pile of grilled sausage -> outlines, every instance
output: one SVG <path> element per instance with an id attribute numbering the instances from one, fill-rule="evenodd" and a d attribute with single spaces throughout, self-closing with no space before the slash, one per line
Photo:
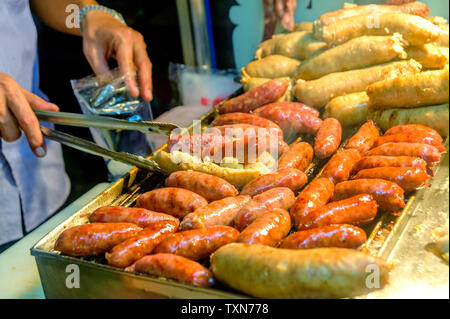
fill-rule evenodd
<path id="1" fill-rule="evenodd" d="M 87 256 L 104 254 L 109 265 L 130 271 L 162 276 L 199 286 L 215 285 L 214 273 L 202 263 L 220 247 L 234 242 L 290 249 L 306 249 L 322 247 L 357 248 L 366 242 L 366 232 L 359 227 L 372 221 L 379 212 L 400 212 L 405 206 L 404 194 L 425 186 L 433 173 L 431 168 L 440 161 L 441 153 L 445 151 L 442 137 L 433 129 L 419 125 L 404 125 L 393 127 L 380 136 L 380 131 L 372 121 L 365 122 L 344 147 L 340 149 L 342 132 L 340 123 L 332 117 L 321 121 L 316 110 L 300 103 L 288 102 L 272 102 L 284 91 L 280 90 L 276 96 L 271 96 L 262 107 L 254 103 L 247 104 L 252 90 L 237 98 L 245 103 L 238 103 L 232 99 L 222 106 L 213 125 L 261 125 L 280 128 L 285 137 L 303 133 L 315 135 L 314 146 L 296 139 L 282 151 L 276 171 L 256 178 L 239 190 L 228 182 L 218 177 L 195 171 L 176 171 L 165 180 L 165 187 L 152 190 L 140 196 L 135 207 L 101 207 L 90 215 L 88 224 L 73 227 L 64 231 L 57 241 L 54 249 L 71 256 Z M 314 156 L 328 160 L 319 175 L 309 183 L 305 172 Z M 273 80 L 259 87 L 258 100 L 276 90 L 279 80 Z"/>

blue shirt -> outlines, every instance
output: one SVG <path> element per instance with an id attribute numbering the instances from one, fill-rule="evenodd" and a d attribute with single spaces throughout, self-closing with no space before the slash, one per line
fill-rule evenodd
<path id="1" fill-rule="evenodd" d="M 65 201 L 70 191 L 70 182 L 64 170 L 61 147 L 58 143 L 46 140 L 47 148 L 47 156 L 41 159 L 35 157 L 29 147 L 24 133 L 20 139 L 10 143 L 0 140 L 0 245 L 19 238 L 23 236 L 23 231 L 28 232 L 37 226 L 54 213 Z M 37 32 L 31 14 L 28 0 L 0 0 L 0 72 L 7 74 L 16 80 L 21 87 L 45 98 L 39 90 L 39 77 L 37 47 Z"/>

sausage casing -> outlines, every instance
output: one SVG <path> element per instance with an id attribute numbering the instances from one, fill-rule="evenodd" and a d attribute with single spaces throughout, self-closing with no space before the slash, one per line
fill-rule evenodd
<path id="1" fill-rule="evenodd" d="M 273 102 L 277 100 L 284 95 L 289 85 L 289 81 L 281 80 L 277 79 L 273 79 L 234 98 L 232 98 L 222 104 L 219 104 L 218 109 L 219 113 L 223 113 L 242 112 L 247 113 L 256 108 L 262 105 Z"/>
<path id="2" fill-rule="evenodd" d="M 256 112 L 260 115 L 258 116 L 269 115 L 273 109 L 280 108 L 289 108 L 295 110 L 299 112 L 307 112 L 317 117 L 319 116 L 319 111 L 314 108 L 313 108 L 302 103 L 296 102 L 277 102 L 275 103 L 271 103 L 258 108 L 258 112 Z"/>
<path id="3" fill-rule="evenodd" d="M 355 149 L 346 149 L 338 152 L 334 154 L 325 166 L 321 174 L 321 177 L 326 177 L 335 183 L 337 183 L 348 180 L 352 171 L 361 158 L 360 153 Z"/>
<path id="4" fill-rule="evenodd" d="M 362 158 L 356 165 L 353 171 L 357 172 L 361 170 L 376 168 L 381 167 L 414 167 L 419 168 L 423 170 L 427 170 L 427 163 L 422 159 L 418 157 L 400 156 L 368 156 Z"/>
<path id="5" fill-rule="evenodd" d="M 403 125 L 399 125 L 392 127 L 385 132 L 383 136 L 387 136 L 400 133 L 419 131 L 425 132 L 428 136 L 436 140 L 438 142 L 442 144 L 443 140 L 441 136 L 437 131 L 430 127 L 424 125 L 416 124 L 405 124 Z"/>
<path id="6" fill-rule="evenodd" d="M 185 216 L 180 225 L 180 230 L 185 230 L 208 227 L 218 225 L 223 225 L 228 226 L 232 225 L 234 218 L 243 205 L 251 199 L 250 196 L 239 195 L 241 196 L 229 197 L 209 203 L 208 205 L 201 207 L 194 212 Z"/>
<path id="7" fill-rule="evenodd" d="M 182 219 L 183 217 L 199 208 L 208 204 L 207 200 L 201 196 L 187 189 L 171 187 L 167 187 L 150 191 L 143 194 L 137 199 L 136 207 L 141 207 L 152 210 L 165 213 Z"/>
<path id="8" fill-rule="evenodd" d="M 254 114 L 270 120 L 274 122 L 280 126 L 284 133 L 284 137 L 286 141 L 293 140 L 291 139 L 300 133 L 312 134 L 312 135 L 316 134 L 322 124 L 322 120 L 308 111 L 301 111 L 285 106 L 279 106 L 269 109 L 259 108 L 254 111 Z"/>
<path id="9" fill-rule="evenodd" d="M 411 192 L 425 185 L 427 181 L 431 176 L 423 169 L 415 167 L 377 167 L 379 168 L 364 169 L 359 171 L 353 178 L 356 179 L 368 179 L 372 178 L 379 179 L 384 179 L 395 183 L 401 187 L 406 193 Z"/>
<path id="10" fill-rule="evenodd" d="M 154 249 L 166 236 L 175 232 L 178 228 L 179 222 L 167 221 L 161 221 L 149 227 L 144 229 L 134 236 L 113 247 L 110 252 L 105 254 L 108 264 L 120 268 L 124 268 L 146 255 L 151 253 Z"/>
<path id="11" fill-rule="evenodd" d="M 338 248 L 321 248 L 296 250 L 276 248 L 266 246 L 232 243 L 217 250 L 211 257 L 211 269 L 216 279 L 228 286 L 255 297 L 266 298 L 338 298 L 362 295 L 384 287 L 388 281 L 388 277 L 391 267 L 385 260 L 352 249 Z M 367 284 L 367 270 L 375 266 L 379 271 L 379 283 L 378 288 L 369 288 Z"/>
<path id="12" fill-rule="evenodd" d="M 334 185 L 332 181 L 327 178 L 319 177 L 306 186 L 302 191 L 297 197 L 295 202 L 290 211 L 290 215 L 295 228 L 297 229 L 301 224 L 302 217 L 310 212 L 319 208 L 327 204 L 327 203 L 333 195 L 334 189 Z"/>
<path id="13" fill-rule="evenodd" d="M 419 157 L 425 160 L 429 167 L 433 167 L 435 163 L 440 162 L 441 155 L 438 149 L 434 146 L 420 143 L 411 143 L 401 142 L 399 143 L 386 143 L 372 149 L 364 154 L 366 156 L 380 155 L 393 156 L 404 156 Z"/>
<path id="14" fill-rule="evenodd" d="M 254 196 L 264 192 L 272 188 L 279 187 L 286 187 L 290 188 L 294 192 L 302 187 L 307 181 L 307 177 L 305 173 L 297 169 L 291 168 L 287 168 L 285 169 L 280 169 L 272 173 L 263 175 L 251 181 L 246 185 L 244 187 L 241 192 L 241 195 L 247 195 Z"/>
<path id="15" fill-rule="evenodd" d="M 360 246 L 366 242 L 367 238 L 366 234 L 364 230 L 356 226 L 344 224 L 338 225 L 329 225 L 296 232 L 286 237 L 280 245 L 280 248 L 293 249 L 305 249 L 325 247 L 356 248 Z"/>
<path id="16" fill-rule="evenodd" d="M 270 129 L 272 128 L 277 130 L 282 137 L 283 134 L 280 127 L 275 123 L 269 120 L 252 114 L 237 112 L 234 113 L 230 113 L 224 114 L 219 115 L 211 124 L 213 126 L 217 126 L 233 124 L 247 124 L 265 128 Z"/>
<path id="17" fill-rule="evenodd" d="M 358 179 L 354 180 L 346 181 L 336 184 L 332 200 L 337 201 L 342 200 L 361 194 L 370 194 L 375 200 L 379 206 L 379 209 L 383 211 L 399 211 L 405 207 L 404 196 L 404 190 L 398 185 L 392 182 L 382 179 Z"/>
<path id="18" fill-rule="evenodd" d="M 367 118 L 368 114 L 369 98 L 364 90 L 361 92 L 356 92 L 338 96 L 330 99 L 328 103 L 325 106 L 324 118 L 330 117 L 335 118 L 344 126 L 358 125 L 364 122 Z"/>
<path id="19" fill-rule="evenodd" d="M 215 281 L 212 273 L 207 268 L 196 262 L 178 255 L 172 254 L 159 253 L 154 255 L 145 256 L 137 261 L 132 267 L 128 268 L 128 270 L 152 275 L 161 276 L 169 278 L 197 286 L 209 287 L 215 284 Z"/>
<path id="20" fill-rule="evenodd" d="M 288 211 L 278 208 L 272 210 L 255 219 L 252 223 L 241 232 L 237 240 L 237 242 L 250 244 L 272 246 L 273 247 L 277 246 L 282 239 L 288 234 L 291 228 L 291 221 Z"/>
<path id="21" fill-rule="evenodd" d="M 92 223 L 90 224 L 80 225 L 69 228 L 62 232 L 56 241 L 54 249 L 70 256 L 89 256 L 96 255 L 107 252 L 116 245 L 125 240 L 135 235 L 143 229 L 131 223 Z"/>
<path id="22" fill-rule="evenodd" d="M 198 194 L 205 198 L 209 202 L 232 196 L 236 196 L 238 194 L 238 190 L 233 185 L 221 178 L 211 175 L 199 172 L 191 171 L 178 171 L 172 173 L 165 181 L 166 186 L 171 187 L 185 188 Z"/>
<path id="23" fill-rule="evenodd" d="M 314 152 L 316 156 L 322 159 L 326 158 L 332 155 L 338 148 L 340 144 L 342 136 L 342 129 L 341 125 L 339 121 L 333 118 L 328 118 L 324 120 L 322 125 L 318 131 L 314 143 Z"/>
<path id="24" fill-rule="evenodd" d="M 245 228 L 257 218 L 272 209 L 277 208 L 281 208 L 287 210 L 291 208 L 295 201 L 295 196 L 293 191 L 286 187 L 276 187 L 255 196 L 240 209 L 234 219 L 233 224 L 239 231 Z"/>
<path id="25" fill-rule="evenodd" d="M 310 229 L 327 225 L 338 224 L 350 224 L 359 226 L 367 224 L 374 219 L 377 213 L 378 205 L 371 195 L 365 194 L 359 194 L 343 200 L 332 202 L 328 204 L 301 216 L 298 228 L 300 230 Z"/>
<path id="26" fill-rule="evenodd" d="M 236 229 L 228 226 L 213 226 L 209 227 L 183 231 L 170 235 L 163 239 L 155 249 L 155 253 L 167 253 L 176 254 L 192 260 L 199 260 L 207 258 L 212 253 L 220 247 L 224 245 L 228 244 L 237 240 L 239 233 Z"/>
<path id="27" fill-rule="evenodd" d="M 429 136 L 426 132 L 420 131 L 411 131 L 409 132 L 404 132 L 380 137 L 375 140 L 374 147 L 384 144 L 389 143 L 399 143 L 403 142 L 410 143 L 421 143 L 431 145 L 437 148 L 441 152 L 445 152 L 446 148 L 439 142 L 432 137 Z"/>
<path id="28" fill-rule="evenodd" d="M 373 121 L 369 120 L 361 126 L 357 133 L 352 136 L 345 147 L 347 149 L 354 149 L 358 150 L 362 154 L 363 154 L 372 148 L 374 144 L 376 139 L 380 136 L 380 132 Z"/>
<path id="29" fill-rule="evenodd" d="M 278 161 L 278 169 L 289 168 L 293 168 L 298 169 L 302 171 L 306 170 L 310 164 L 312 160 L 314 155 L 314 151 L 310 144 L 303 142 L 295 142 L 289 146 L 288 150 L 283 153 L 280 157 Z"/>
<path id="30" fill-rule="evenodd" d="M 163 221 L 171 221 L 179 224 L 179 220 L 175 217 L 167 214 L 152 211 L 142 208 L 129 207 L 111 206 L 105 206 L 97 209 L 89 216 L 89 221 L 92 223 L 98 222 L 109 223 L 114 223 L 121 222 L 132 223 L 142 228 L 149 227 L 158 222 Z"/>

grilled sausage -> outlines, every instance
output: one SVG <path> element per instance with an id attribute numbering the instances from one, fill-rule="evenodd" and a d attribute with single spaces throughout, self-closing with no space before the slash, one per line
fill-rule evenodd
<path id="1" fill-rule="evenodd" d="M 137 234 L 137 233 L 143 229 L 131 223 L 90 223 L 92 224 L 79 225 L 70 228 L 61 233 L 56 242 L 54 249 L 60 251 L 64 254 L 72 256 L 89 256 L 101 254 L 106 252 L 121 242 Z"/>
<path id="2" fill-rule="evenodd" d="M 375 13 L 404 13 L 416 15 L 420 16 L 425 17 L 429 15 L 430 11 L 429 7 L 425 4 L 418 1 L 414 1 L 409 3 L 403 3 L 399 5 L 391 4 L 393 5 L 380 5 L 376 4 L 364 5 L 359 5 L 336 10 L 325 13 L 320 16 L 318 20 L 314 22 L 316 27 L 322 26 L 326 26 L 340 20 L 351 17 L 371 14 Z"/>
<path id="3" fill-rule="evenodd" d="M 380 132 L 373 121 L 370 120 L 363 124 L 356 134 L 352 136 L 345 147 L 347 149 L 354 149 L 358 150 L 362 154 L 368 151 L 372 148 L 374 144 L 376 139 L 380 136 Z"/>
<path id="4" fill-rule="evenodd" d="M 420 143 L 385 143 L 365 153 L 365 156 L 381 155 L 392 156 L 404 156 L 419 157 L 425 160 L 429 167 L 433 167 L 436 163 L 440 161 L 441 155 L 438 149 L 434 146 Z"/>
<path id="5" fill-rule="evenodd" d="M 250 245 L 238 243 L 232 243 L 217 250 L 211 257 L 211 269 L 216 279 L 230 287 L 255 297 L 266 298 L 338 298 L 362 295 L 384 287 L 388 280 L 389 271 L 391 267 L 385 260 L 352 249 L 338 248 L 320 248 L 301 250 L 282 249 L 258 245 Z M 371 288 L 367 284 L 368 275 L 372 273 L 375 266 L 379 277 L 377 288 Z"/>
<path id="6" fill-rule="evenodd" d="M 236 229 L 228 226 L 212 226 L 209 227 L 179 232 L 171 235 L 162 240 L 155 250 L 155 253 L 167 253 L 176 254 L 192 260 L 199 260 L 207 258 L 212 253 L 220 247 L 237 240 L 239 233 Z"/>
<path id="7" fill-rule="evenodd" d="M 377 209 L 378 205 L 371 195 L 365 194 L 361 194 L 346 199 L 344 200 L 332 202 L 315 210 L 311 210 L 301 216 L 297 229 L 302 230 L 334 224 L 350 224 L 359 226 L 367 224 L 374 219 L 377 213 Z"/>
<path id="8" fill-rule="evenodd" d="M 293 168 L 298 169 L 304 172 L 313 159 L 314 151 L 310 144 L 303 142 L 295 142 L 289 146 L 288 150 L 281 155 L 278 161 L 278 168 L 280 169 L 289 168 Z"/>
<path id="9" fill-rule="evenodd" d="M 271 103 L 263 106 L 263 107 L 258 108 L 258 112 L 259 116 L 268 116 L 272 111 L 273 110 L 277 108 L 289 108 L 295 110 L 299 112 L 307 112 L 316 117 L 319 117 L 319 111 L 312 107 L 311 107 L 299 102 L 274 102 L 276 103 Z"/>
<path id="10" fill-rule="evenodd" d="M 360 170 L 352 179 L 382 179 L 390 181 L 395 183 L 401 187 L 406 193 L 411 192 L 425 185 L 427 181 L 431 176 L 424 170 L 420 168 L 414 167 L 379 167 L 375 168 Z"/>
<path id="11" fill-rule="evenodd" d="M 327 203 L 333 195 L 334 189 L 334 185 L 332 181 L 327 178 L 319 177 L 306 186 L 304 190 L 298 195 L 295 202 L 290 211 L 290 215 L 293 222 L 295 228 L 297 229 L 301 226 L 302 216 L 306 215 L 315 210 L 327 204 Z"/>
<path id="12" fill-rule="evenodd" d="M 427 163 L 422 159 L 418 157 L 402 156 L 369 156 L 367 157 L 363 157 L 355 166 L 353 171 L 356 172 L 367 169 L 382 167 L 414 167 L 419 168 L 425 170 L 427 169 Z"/>
<path id="13" fill-rule="evenodd" d="M 402 142 L 411 143 L 419 143 L 431 145 L 437 148 L 441 152 L 445 152 L 446 148 L 442 144 L 431 137 L 429 137 L 427 133 L 422 131 L 411 131 L 409 132 L 404 132 L 380 137 L 375 140 L 374 147 L 376 147 L 388 143 L 398 143 Z"/>
<path id="14" fill-rule="evenodd" d="M 268 129 L 276 129 L 281 136 L 283 135 L 281 128 L 275 123 L 269 120 L 252 114 L 236 112 L 237 113 L 232 113 L 222 114 L 217 117 L 211 124 L 213 127 L 217 126 L 235 124 L 247 124 L 265 128 Z"/>
<path id="15" fill-rule="evenodd" d="M 251 224 L 242 231 L 237 240 L 237 242 L 250 244 L 271 246 L 273 247 L 277 246 L 282 239 L 288 234 L 291 228 L 291 221 L 288 211 L 278 208 L 272 210 L 255 219 Z"/>
<path id="16" fill-rule="evenodd" d="M 383 211 L 399 211 L 405 207 L 404 196 L 404 191 L 400 186 L 392 182 L 382 179 L 359 179 L 355 180 L 346 181 L 336 184 L 332 200 L 337 201 L 346 199 L 359 194 L 370 194 L 375 200 L 379 206 L 379 209 Z"/>
<path id="17" fill-rule="evenodd" d="M 145 256 L 137 261 L 133 266 L 126 270 L 158 276 L 161 276 L 197 286 L 208 287 L 214 285 L 215 281 L 212 274 L 208 269 L 196 262 L 175 254 L 169 254 L 162 253 L 158 254 Z"/>
<path id="18" fill-rule="evenodd" d="M 191 171 L 178 171 L 172 173 L 165 181 L 166 186 L 171 187 L 185 188 L 198 194 L 203 197 L 209 202 L 232 196 L 236 196 L 238 193 L 237 189 L 232 185 L 223 179 L 215 176 L 199 172 Z"/>
<path id="19" fill-rule="evenodd" d="M 247 113 L 254 109 L 258 108 L 260 106 L 273 102 L 277 100 L 284 95 L 289 86 L 289 81 L 276 79 L 273 79 L 236 97 L 232 98 L 217 106 L 218 111 L 220 114 L 227 113 L 238 112 L 242 112 Z"/>
<path id="20" fill-rule="evenodd" d="M 324 120 L 322 125 L 318 131 L 314 143 L 314 152 L 317 157 L 321 159 L 327 158 L 331 156 L 338 148 L 340 144 L 342 136 L 342 129 L 341 125 L 339 121 L 333 118 L 328 118 Z"/>
<path id="21" fill-rule="evenodd" d="M 257 115 L 270 120 L 280 126 L 284 133 L 284 138 L 287 142 L 291 140 L 297 135 L 301 133 L 312 134 L 312 135 L 316 134 L 322 124 L 322 120 L 308 111 L 301 111 L 285 106 L 281 106 L 269 109 L 261 108 L 254 110 L 253 114 Z"/>
<path id="22" fill-rule="evenodd" d="M 278 187 L 286 187 L 290 188 L 294 192 L 302 187 L 307 181 L 307 177 L 305 173 L 297 169 L 291 168 L 285 169 L 280 169 L 272 173 L 263 175 L 251 181 L 246 185 L 244 187 L 241 192 L 241 195 L 247 195 L 254 196 L 273 188 Z"/>
<path id="23" fill-rule="evenodd" d="M 338 225 L 329 225 L 296 232 L 290 235 L 284 239 L 279 248 L 296 249 L 305 249 L 325 247 L 356 248 L 360 246 L 366 242 L 367 238 L 366 234 L 363 229 L 352 225 L 342 224 Z"/>
<path id="24" fill-rule="evenodd" d="M 324 168 L 322 174 L 321 172 L 321 177 L 325 177 L 330 179 L 333 183 L 337 183 L 348 180 L 352 171 L 354 167 L 359 161 L 361 158 L 361 156 L 357 149 L 345 149 L 340 151 L 333 155 Z"/>
<path id="25" fill-rule="evenodd" d="M 141 207 L 152 210 L 165 213 L 182 219 L 183 217 L 199 208 L 208 204 L 207 200 L 201 196 L 187 189 L 171 187 L 156 189 L 145 193 L 140 196 L 137 201 L 136 207 Z"/>
<path id="26" fill-rule="evenodd" d="M 253 197 L 253 199 L 245 204 L 238 212 L 234 219 L 233 224 L 238 230 L 242 230 L 252 223 L 258 217 L 275 208 L 281 208 L 287 210 L 289 210 L 295 201 L 295 196 L 292 190 L 286 187 L 276 187 Z"/>
<path id="27" fill-rule="evenodd" d="M 163 221 L 171 221 L 179 224 L 179 220 L 177 218 L 167 214 L 152 211 L 142 208 L 129 207 L 111 206 L 105 206 L 97 209 L 89 216 L 89 221 L 92 223 L 96 222 L 111 223 L 124 222 L 136 224 L 138 226 L 144 228 L 149 227 L 158 222 Z"/>
<path id="28" fill-rule="evenodd" d="M 414 131 L 412 132 L 422 131 L 427 133 L 427 135 L 431 137 L 437 141 L 438 142 L 442 144 L 443 140 L 441 136 L 437 131 L 430 127 L 424 125 L 416 124 L 406 124 L 404 125 L 399 125 L 392 127 L 385 132 L 383 136 L 387 136 L 395 134 L 409 132 Z"/>
<path id="29" fill-rule="evenodd" d="M 151 253 L 154 249 L 166 236 L 175 232 L 178 228 L 179 222 L 167 221 L 160 221 L 152 226 L 144 229 L 134 236 L 115 246 L 114 246 L 110 252 L 105 254 L 108 264 L 115 267 L 124 268 L 130 265 L 144 256 Z"/>
<path id="30" fill-rule="evenodd" d="M 251 199 L 250 196 L 241 196 L 229 197 L 209 203 L 209 204 L 196 210 L 196 211 L 185 216 L 180 225 L 180 230 L 185 230 L 201 228 L 218 225 L 224 225 L 228 226 L 232 225 L 235 216 L 245 203 Z"/>

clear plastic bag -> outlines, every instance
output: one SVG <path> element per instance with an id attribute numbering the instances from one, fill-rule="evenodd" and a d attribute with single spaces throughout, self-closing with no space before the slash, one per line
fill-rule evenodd
<path id="1" fill-rule="evenodd" d="M 138 98 L 133 97 L 128 93 L 125 81 L 125 77 L 118 67 L 100 76 L 91 75 L 81 79 L 71 81 L 72 88 L 83 113 L 117 118 L 132 121 L 151 121 L 153 117 L 150 103 Z M 135 131 L 106 130 L 91 128 L 90 130 L 94 140 L 98 145 L 108 148 L 114 151 L 126 152 L 144 156 L 150 154 L 152 150 L 143 133 Z M 105 160 L 111 173 L 115 177 L 126 172 L 130 167 L 126 166 L 112 165 L 109 160 Z"/>

